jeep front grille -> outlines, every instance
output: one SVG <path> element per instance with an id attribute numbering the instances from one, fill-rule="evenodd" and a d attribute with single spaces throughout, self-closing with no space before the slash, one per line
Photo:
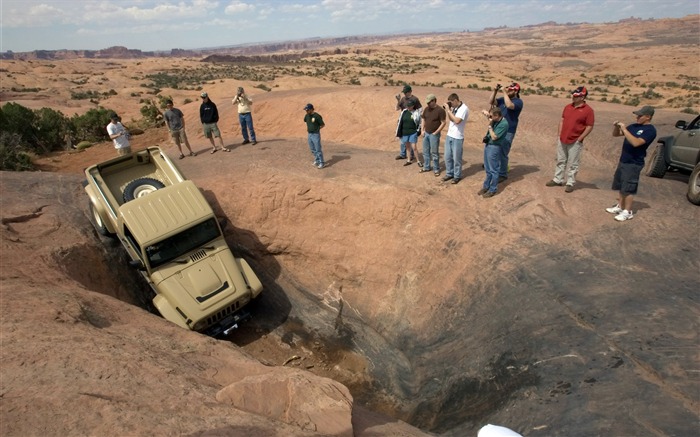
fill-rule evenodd
<path id="1" fill-rule="evenodd" d="M 193 262 L 206 258 L 206 251 L 202 250 L 195 253 L 190 256 L 191 261 Z"/>
<path id="2" fill-rule="evenodd" d="M 228 316 L 232 314 L 239 309 L 240 305 L 240 301 L 236 301 L 235 303 L 225 308 L 213 315 L 207 318 L 207 325 L 210 326 L 215 324 Z"/>

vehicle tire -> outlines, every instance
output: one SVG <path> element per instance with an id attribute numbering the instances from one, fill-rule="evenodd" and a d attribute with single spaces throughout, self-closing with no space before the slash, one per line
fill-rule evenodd
<path id="1" fill-rule="evenodd" d="M 140 178 L 128 183 L 124 190 L 123 195 L 124 203 L 146 195 L 166 186 L 158 180 L 151 178 Z"/>
<path id="2" fill-rule="evenodd" d="M 93 223 L 94 226 L 98 233 L 102 235 L 107 237 L 114 238 L 116 234 L 109 232 L 97 210 L 94 206 L 92 202 L 89 202 L 89 208 Z"/>
<path id="3" fill-rule="evenodd" d="M 687 195 L 687 199 L 692 203 L 696 205 L 700 205 L 700 163 L 695 165 L 695 166 L 689 178 Z"/>
<path id="4" fill-rule="evenodd" d="M 645 170 L 645 174 L 650 177 L 662 178 L 665 174 L 668 166 L 665 160 L 665 143 L 658 143 L 657 145 L 651 153 L 648 159 L 647 166 Z"/>

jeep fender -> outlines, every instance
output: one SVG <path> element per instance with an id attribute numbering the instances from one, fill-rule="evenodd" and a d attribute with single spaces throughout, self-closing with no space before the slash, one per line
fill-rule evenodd
<path id="1" fill-rule="evenodd" d="M 671 149 L 675 140 L 675 136 L 665 136 L 657 140 L 657 143 L 661 143 L 664 144 L 664 152 L 663 156 L 666 164 L 670 166 L 671 158 Z"/>
<path id="2" fill-rule="evenodd" d="M 257 297 L 261 292 L 263 288 L 262 284 L 245 259 L 239 258 L 234 258 L 251 292 L 253 299 Z"/>
<path id="3" fill-rule="evenodd" d="M 89 184 L 85 186 L 85 190 L 89 197 L 91 203 L 95 211 L 100 217 L 103 225 L 109 233 L 113 234 L 117 233 L 112 220 L 108 219 L 109 215 L 103 203 L 95 192 L 94 188 Z"/>
<path id="4" fill-rule="evenodd" d="M 167 299 L 160 295 L 157 295 L 152 301 L 154 305 L 161 315 L 167 320 L 177 325 L 186 329 L 190 330 L 191 328 L 186 322 L 185 318 L 167 301 Z"/>

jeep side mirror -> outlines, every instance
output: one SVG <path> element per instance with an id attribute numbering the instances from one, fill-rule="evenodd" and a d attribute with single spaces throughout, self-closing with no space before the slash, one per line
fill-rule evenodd
<path id="1" fill-rule="evenodd" d="M 675 127 L 681 129 L 685 129 L 687 125 L 686 121 L 684 120 L 678 120 L 675 125 Z"/>
<path id="2" fill-rule="evenodd" d="M 139 270 L 143 270 L 146 268 L 141 260 L 130 260 L 128 263 L 130 267 L 135 268 Z"/>

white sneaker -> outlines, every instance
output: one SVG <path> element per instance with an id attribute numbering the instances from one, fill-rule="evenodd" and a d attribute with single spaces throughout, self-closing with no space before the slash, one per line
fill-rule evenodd
<path id="1" fill-rule="evenodd" d="M 632 212 L 633 211 L 623 210 L 613 218 L 618 221 L 624 221 L 632 219 L 634 216 Z"/>
<path id="2" fill-rule="evenodd" d="M 613 206 L 606 209 L 607 212 L 612 214 L 616 214 L 616 215 L 622 212 L 623 210 L 618 203 Z"/>
<path id="3" fill-rule="evenodd" d="M 326 166 L 325 163 L 321 163 L 319 164 L 318 164 L 317 168 L 320 169 L 326 168 L 324 167 Z"/>

